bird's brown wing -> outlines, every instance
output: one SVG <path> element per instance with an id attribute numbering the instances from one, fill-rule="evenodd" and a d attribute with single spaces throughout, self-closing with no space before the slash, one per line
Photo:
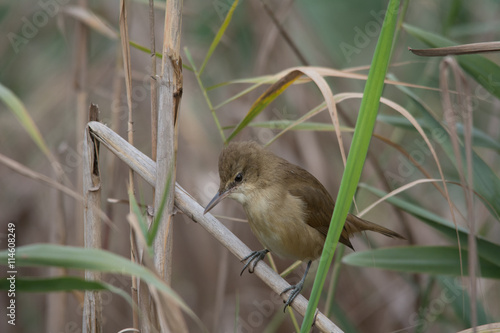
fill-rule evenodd
<path id="1" fill-rule="evenodd" d="M 289 193 L 294 196 L 299 197 L 305 203 L 306 215 L 306 223 L 310 226 L 317 230 L 326 237 L 330 223 L 335 203 L 332 197 L 320 182 L 311 174 L 305 170 L 294 165 L 286 170 L 290 170 L 284 180 L 288 182 Z M 347 231 L 344 227 L 340 238 L 340 242 L 352 248 Z"/>

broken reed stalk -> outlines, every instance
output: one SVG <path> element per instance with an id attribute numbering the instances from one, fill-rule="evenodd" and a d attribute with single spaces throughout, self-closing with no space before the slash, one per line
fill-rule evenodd
<path id="1" fill-rule="evenodd" d="M 157 151 L 157 165 L 155 183 L 155 210 L 159 209 L 164 195 L 167 199 L 164 212 L 155 211 L 155 217 L 161 214 L 158 230 L 153 245 L 155 266 L 168 285 L 171 280 L 172 244 L 172 220 L 174 205 L 174 186 L 170 187 L 169 192 L 165 193 L 169 176 L 172 184 L 175 180 L 175 168 L 176 158 L 175 153 L 176 139 L 175 122 L 179 108 L 182 91 L 182 63 L 180 57 L 180 42 L 182 15 L 182 0 L 170 0 L 166 5 L 161 73 L 158 91 L 159 99 L 158 104 Z"/>
<path id="2" fill-rule="evenodd" d="M 195 201 L 180 185 L 175 184 L 175 206 L 190 218 L 199 224 L 240 260 L 251 252 L 249 248 L 217 219 L 210 214 L 203 215 L 204 208 Z M 157 164 L 148 157 L 134 147 L 128 144 L 126 141 L 103 124 L 96 122 L 91 122 L 87 125 L 93 135 L 119 158 L 150 184 L 154 187 Z M 263 262 L 255 267 L 255 274 L 278 294 L 285 288 L 290 286 L 287 282 L 266 264 Z M 341 333 L 342 331 L 324 315 L 318 311 L 315 320 L 315 327 L 319 328 L 322 332 L 330 332 Z M 300 294 L 291 305 L 299 314 L 304 315 L 307 307 L 307 300 Z M 286 300 L 286 294 L 281 297 Z"/>
<path id="3" fill-rule="evenodd" d="M 116 47 L 116 57 L 115 74 L 113 78 L 112 89 L 113 90 L 112 97 L 113 103 L 111 103 L 111 119 L 109 123 L 111 128 L 114 132 L 118 133 L 120 129 L 120 123 L 119 118 L 121 110 L 119 100 L 120 102 L 122 87 L 122 78 L 120 73 L 123 67 L 122 60 L 123 62 L 122 56 L 121 47 Z M 105 186 L 107 189 L 107 198 L 116 198 L 117 189 L 118 189 L 117 183 L 116 160 L 114 156 L 110 156 L 106 161 L 105 171 L 108 176 L 105 180 L 106 181 Z M 110 229 L 108 225 L 105 225 L 103 235 L 103 249 L 109 249 Z M 105 211 L 110 220 L 113 220 L 114 213 L 113 204 L 108 201 L 106 201 Z"/>
<path id="4" fill-rule="evenodd" d="M 101 222 L 100 217 L 101 185 L 98 161 L 99 143 L 90 133 L 88 126 L 85 131 L 83 155 L 83 175 L 84 213 L 84 238 L 85 248 L 101 248 Z M 84 333 L 98 333 L 102 332 L 102 303 L 100 291 L 86 290 L 85 292 L 82 329 Z M 86 280 L 101 281 L 101 272 L 86 270 L 85 275 Z M 90 108 L 90 119 L 97 120 L 98 109 L 96 105 L 92 104 Z"/>

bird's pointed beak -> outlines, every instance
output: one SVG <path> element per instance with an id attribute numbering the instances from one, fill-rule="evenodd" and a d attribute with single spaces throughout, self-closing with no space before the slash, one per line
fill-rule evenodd
<path id="1" fill-rule="evenodd" d="M 227 190 L 222 192 L 219 191 L 212 199 L 206 207 L 204 211 L 204 215 L 205 214 L 211 210 L 214 207 L 221 201 L 227 197 L 231 192 L 231 188 Z"/>

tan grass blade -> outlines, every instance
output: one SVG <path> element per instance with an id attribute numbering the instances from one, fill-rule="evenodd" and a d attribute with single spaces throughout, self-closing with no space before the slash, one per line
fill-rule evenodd
<path id="1" fill-rule="evenodd" d="M 82 7 L 78 6 L 65 6 L 61 9 L 63 13 L 74 18 L 87 25 L 87 26 L 103 35 L 108 37 L 112 39 L 118 39 L 118 34 L 110 24 L 87 8 Z"/>
<path id="2" fill-rule="evenodd" d="M 453 205 L 450 198 L 443 171 L 435 150 L 430 142 L 430 141 L 425 132 L 419 124 L 417 120 L 404 108 L 397 104 L 392 101 L 388 100 L 384 98 L 381 98 L 381 102 L 387 105 L 400 113 L 409 120 L 411 124 L 415 127 L 424 140 L 432 155 L 436 163 L 443 185 L 445 193 L 445 197 L 448 203 L 450 209 L 450 213 L 453 221 L 456 226 L 456 221 L 454 212 Z"/>
<path id="3" fill-rule="evenodd" d="M 348 70 L 339 70 L 322 67 L 295 67 L 287 69 L 276 74 L 244 79 L 238 79 L 222 83 L 206 89 L 209 90 L 230 84 L 239 83 L 252 83 L 253 85 L 245 89 L 239 93 L 222 102 L 213 108 L 214 110 L 219 108 L 256 89 L 262 85 L 269 84 L 273 85 L 284 78 L 291 73 L 297 70 L 300 70 L 304 68 L 308 68 L 315 72 L 319 73 L 322 76 L 326 76 L 344 78 L 362 80 L 366 81 L 367 75 L 352 73 Z M 384 82 L 391 85 L 397 85 L 433 91 L 440 91 L 439 88 L 435 88 L 398 81 L 395 81 L 386 79 Z M 308 77 L 297 77 L 291 84 L 301 84 L 310 82 L 313 80 Z"/>
<path id="4" fill-rule="evenodd" d="M 392 191 L 376 201 L 367 207 L 357 215 L 361 217 L 368 213 L 371 210 L 381 203 L 388 199 L 417 185 L 425 183 L 432 183 L 441 181 L 441 179 L 437 179 L 428 178 L 424 179 L 420 179 L 413 181 L 398 188 Z"/>
<path id="5" fill-rule="evenodd" d="M 336 102 L 331 89 L 326 81 L 319 71 L 314 67 L 304 67 L 300 70 L 314 81 L 322 93 L 326 103 L 327 108 L 330 114 L 331 119 L 335 129 L 335 132 L 338 142 L 344 167 L 346 163 L 346 155 L 340 129 L 340 125 L 338 117 L 338 112 L 336 106 Z"/>
<path id="6" fill-rule="evenodd" d="M 500 331 L 500 322 L 496 322 L 498 323 L 492 323 L 484 325 L 471 328 L 457 332 L 458 333 L 499 333 Z"/>
<path id="7" fill-rule="evenodd" d="M 24 176 L 40 182 L 45 184 L 58 190 L 80 202 L 83 202 L 83 196 L 68 187 L 63 185 L 49 177 L 34 171 L 28 168 L 22 164 L 18 162 L 13 160 L 2 154 L 0 154 L 0 162 L 14 171 Z"/>
<path id="8" fill-rule="evenodd" d="M 428 137 L 423 129 L 418 122 L 406 109 L 402 107 L 398 104 L 386 98 L 382 97 L 380 101 L 393 109 L 398 112 L 403 116 L 408 119 L 415 128 L 419 133 L 424 140 L 432 155 L 436 164 L 443 183 L 445 193 L 445 197 L 448 202 L 454 223 L 456 224 L 454 213 L 453 205 L 450 199 L 441 165 L 438 158 L 436 153 Z M 362 93 L 351 93 L 349 98 L 362 98 Z"/>
<path id="9" fill-rule="evenodd" d="M 0 154 L 0 162 L 14 171 L 24 176 L 45 184 L 73 198 L 79 202 L 79 203 L 83 203 L 83 196 L 70 188 L 45 175 L 41 174 L 30 169 L 18 162 L 13 160 L 2 154 Z M 100 218 L 117 232 L 119 230 L 113 222 L 112 222 L 101 209 L 100 214 Z"/>

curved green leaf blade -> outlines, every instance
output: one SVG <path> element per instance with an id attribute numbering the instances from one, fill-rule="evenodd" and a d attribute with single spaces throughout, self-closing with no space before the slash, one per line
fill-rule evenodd
<path id="1" fill-rule="evenodd" d="M 131 296 L 121 289 L 104 282 L 90 281 L 77 277 L 64 276 L 66 277 L 46 278 L 16 278 L 15 285 L 16 283 L 16 292 L 40 292 L 44 293 L 51 292 L 67 292 L 75 290 L 93 290 L 97 291 L 102 290 L 107 290 L 119 295 L 125 299 L 131 306 L 135 306 Z M 0 290 L 8 290 L 10 286 L 10 282 L 6 278 L 0 280 Z"/>
<path id="2" fill-rule="evenodd" d="M 153 272 L 144 267 L 116 254 L 104 250 L 48 244 L 34 244 L 16 248 L 16 266 L 37 266 L 60 267 L 87 270 L 93 270 L 110 273 L 116 273 L 139 277 L 148 284 L 153 286 L 175 301 L 178 305 L 202 327 L 201 321 L 180 297 L 177 293 L 173 290 Z M 0 262 L 8 262 L 8 250 L 0 251 Z"/>
<path id="3" fill-rule="evenodd" d="M 461 276 L 461 270 L 459 252 L 457 247 L 435 246 L 413 246 L 409 247 L 393 247 L 353 253 L 348 255 L 343 258 L 343 263 L 355 266 L 378 268 L 410 273 L 425 273 L 432 274 Z M 480 257 L 478 261 L 480 266 L 481 277 L 488 278 L 500 279 L 500 266 L 494 264 Z M 468 261 L 463 261 L 463 274 L 467 274 L 468 270 Z M 462 249 L 462 258 L 467 258 L 468 254 L 468 250 Z"/>
<path id="4" fill-rule="evenodd" d="M 137 49 L 146 53 L 152 54 L 151 53 L 151 49 L 133 41 L 129 41 L 129 45 Z M 162 54 L 159 52 L 155 52 L 155 55 L 156 57 L 161 59 L 162 58 Z"/>
<path id="5" fill-rule="evenodd" d="M 335 129 L 333 125 L 328 123 L 314 122 L 303 122 L 295 125 L 289 130 L 304 131 L 328 131 L 333 132 Z M 272 129 L 286 129 L 296 121 L 292 120 L 272 120 L 274 121 L 256 122 L 250 123 L 249 126 L 256 127 Z M 347 131 L 352 132 L 353 128 L 343 126 L 339 126 L 342 131 Z"/>
<path id="6" fill-rule="evenodd" d="M 0 98 L 12 112 L 17 118 L 20 123 L 25 129 L 30 136 L 36 144 L 45 155 L 49 157 L 51 154 L 38 128 L 22 102 L 12 91 L 0 83 Z"/>
<path id="7" fill-rule="evenodd" d="M 86 280 L 83 278 L 78 277 L 64 276 L 65 277 L 45 278 L 15 278 L 15 288 L 16 292 L 39 292 L 43 293 L 54 292 L 67 292 L 75 290 L 79 290 L 84 291 L 88 290 L 101 291 L 108 290 L 124 298 L 133 308 L 135 305 L 130 295 L 123 290 L 105 282 L 93 281 Z M 10 281 L 3 277 L 0 281 L 0 290 L 9 290 L 10 286 Z"/>
<path id="8" fill-rule="evenodd" d="M 234 12 L 238 4 L 239 0 L 235 0 L 229 10 L 223 22 L 210 46 L 206 56 L 201 66 L 199 71 L 199 75 L 203 74 L 204 69 L 210 58 L 216 48 L 228 26 L 231 21 Z"/>
<path id="9" fill-rule="evenodd" d="M 227 140 L 229 142 L 244 128 L 269 104 L 275 99 L 284 91 L 295 81 L 303 74 L 297 70 L 293 70 L 278 81 L 270 86 L 254 103 L 245 117 L 241 121 L 237 126 L 235 130 L 231 133 Z"/>
<path id="10" fill-rule="evenodd" d="M 76 277 L 71 277 L 46 278 L 16 278 L 16 291 L 23 292 L 62 292 L 76 290 L 109 290 L 108 285 L 97 281 L 88 281 L 82 278 Z M 8 290 L 10 283 L 6 278 L 0 280 L 0 290 Z"/>

